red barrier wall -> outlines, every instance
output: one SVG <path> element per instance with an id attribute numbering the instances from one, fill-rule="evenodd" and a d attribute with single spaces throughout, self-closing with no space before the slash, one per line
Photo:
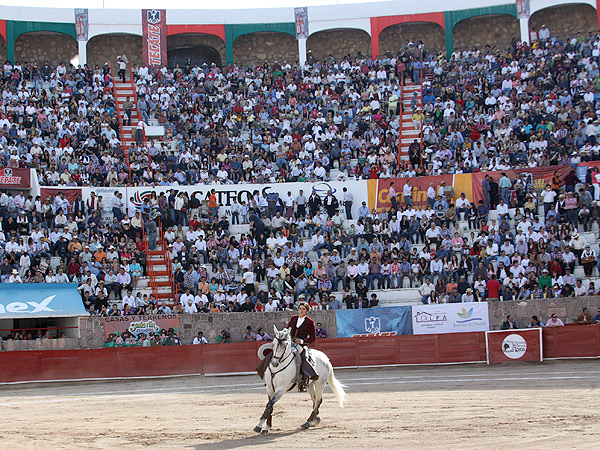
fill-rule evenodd
<path id="1" fill-rule="evenodd" d="M 146 377 L 184 374 L 252 372 L 259 362 L 257 351 L 262 342 L 241 342 L 232 344 L 165 347 L 154 347 L 112 348 L 85 350 L 57 350 L 0 352 L 0 382 L 7 382 L 99 378 Z M 482 362 L 486 361 L 485 333 L 481 332 L 444 334 L 324 339 L 317 341 L 315 348 L 326 353 L 335 367 L 379 366 L 383 365 Z M 543 330 L 544 358 L 568 357 L 600 357 L 600 325 L 570 326 Z"/>
<path id="2" fill-rule="evenodd" d="M 600 325 L 595 324 L 589 325 L 567 325 L 563 327 L 547 328 L 543 328 L 543 350 L 544 358 L 596 357 L 600 356 Z"/>

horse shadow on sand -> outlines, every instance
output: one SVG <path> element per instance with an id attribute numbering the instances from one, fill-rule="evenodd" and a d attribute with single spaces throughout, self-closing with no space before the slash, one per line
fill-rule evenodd
<path id="1" fill-rule="evenodd" d="M 269 433 L 264 435 L 260 434 L 255 434 L 242 438 L 229 439 L 218 442 L 210 442 L 198 445 L 194 447 L 194 450 L 226 450 L 242 448 L 249 448 L 253 446 L 259 446 L 277 441 L 279 439 L 295 435 L 295 434 L 307 431 L 300 428 L 299 429 L 281 432 L 271 430 Z"/>

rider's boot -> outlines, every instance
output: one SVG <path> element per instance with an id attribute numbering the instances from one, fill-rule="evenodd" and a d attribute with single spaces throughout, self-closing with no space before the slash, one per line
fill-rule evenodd
<path id="1" fill-rule="evenodd" d="M 264 379 L 264 375 L 267 369 L 268 368 L 272 358 L 272 353 L 267 354 L 265 357 L 257 367 L 256 370 L 259 375 L 262 379 Z"/>
<path id="2" fill-rule="evenodd" d="M 308 375 L 302 373 L 300 376 L 300 379 L 298 383 L 298 392 L 307 392 Z"/>

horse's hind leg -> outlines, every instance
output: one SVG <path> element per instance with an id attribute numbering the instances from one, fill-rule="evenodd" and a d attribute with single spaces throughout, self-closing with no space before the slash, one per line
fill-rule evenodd
<path id="1" fill-rule="evenodd" d="M 272 423 L 272 417 L 273 407 L 276 402 L 282 397 L 285 392 L 285 389 L 278 389 L 270 399 L 267 404 L 263 413 L 257 425 L 254 429 L 255 432 L 261 432 L 264 434 L 268 433 Z M 263 428 L 264 423 L 267 422 L 265 427 Z"/>

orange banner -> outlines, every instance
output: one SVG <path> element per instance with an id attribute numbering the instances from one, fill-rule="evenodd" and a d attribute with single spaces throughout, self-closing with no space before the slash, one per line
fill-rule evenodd
<path id="1" fill-rule="evenodd" d="M 384 208 L 389 209 L 392 205 L 389 195 L 389 189 L 392 182 L 394 182 L 394 188 L 396 191 L 398 205 L 406 206 L 403 194 L 403 187 L 409 179 L 412 186 L 412 201 L 413 207 L 421 206 L 425 207 L 428 203 L 427 198 L 427 192 L 431 182 L 437 196 L 441 183 L 445 182 L 447 186 L 453 186 L 453 175 L 441 175 L 435 176 L 415 178 L 399 178 L 379 179 L 377 185 L 377 190 L 376 207 L 379 212 Z"/>

